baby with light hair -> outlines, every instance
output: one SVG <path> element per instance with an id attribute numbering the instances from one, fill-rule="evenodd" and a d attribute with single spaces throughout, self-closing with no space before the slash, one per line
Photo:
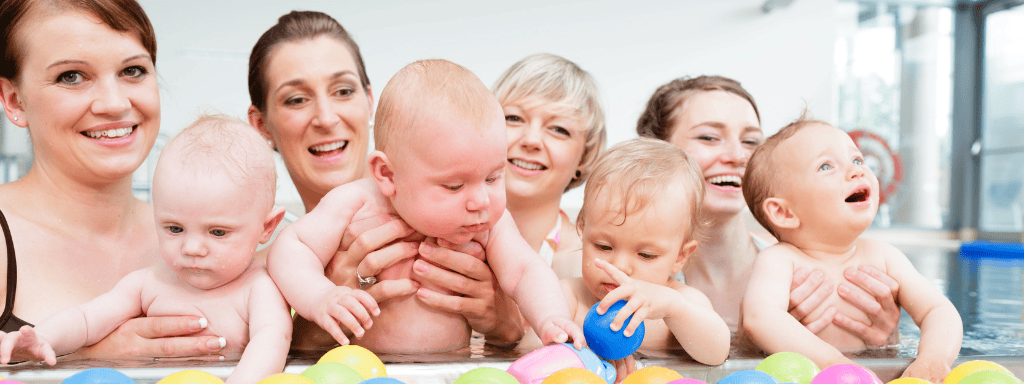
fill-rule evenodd
<path id="1" fill-rule="evenodd" d="M 543 259 L 525 242 L 505 208 L 505 190 L 503 180 L 507 143 L 504 115 L 499 103 L 478 78 L 467 69 L 445 60 L 424 60 L 407 65 L 391 79 L 381 94 L 374 127 L 376 150 L 368 157 L 372 179 L 360 180 L 332 189 L 313 210 L 283 230 L 271 248 L 268 260 L 270 273 L 298 314 L 317 323 L 343 345 L 349 341 L 342 326 L 359 338 L 358 344 L 377 352 L 425 352 L 455 349 L 469 345 L 469 328 L 465 318 L 432 310 L 414 296 L 401 297 L 378 304 L 363 291 L 336 286 L 324 276 L 324 269 L 338 250 L 348 224 L 381 215 L 398 216 L 429 241 L 447 247 L 475 241 L 483 246 L 487 263 L 491 267 L 502 290 L 509 293 L 544 342 L 564 342 L 571 338 L 581 348 L 582 331 L 572 320 L 556 276 Z M 376 278 L 385 279 L 411 275 L 412 259 L 388 267 Z"/>
<path id="2" fill-rule="evenodd" d="M 275 166 L 269 145 L 243 121 L 222 116 L 204 116 L 181 132 L 163 148 L 155 170 L 152 191 L 160 254 L 165 263 L 133 272 L 122 278 L 112 290 L 84 304 L 58 312 L 35 327 L 25 326 L 18 331 L 6 334 L 0 344 L 0 361 L 8 363 L 13 352 L 30 355 L 51 365 L 56 363 L 55 355 L 68 353 L 100 341 L 126 320 L 139 316 L 199 316 L 205 329 L 199 335 L 219 335 L 225 356 L 241 359 L 226 383 L 253 383 L 283 370 L 291 336 L 291 318 L 286 302 L 267 272 L 265 264 L 252 256 L 258 245 L 269 240 L 284 214 L 283 208 L 273 206 L 276 184 Z"/>

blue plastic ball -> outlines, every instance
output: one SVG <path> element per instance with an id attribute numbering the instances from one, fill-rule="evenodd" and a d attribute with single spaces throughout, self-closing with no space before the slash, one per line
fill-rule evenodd
<path id="1" fill-rule="evenodd" d="M 717 382 L 717 384 L 780 384 L 779 381 L 770 375 L 764 372 L 756 370 L 741 370 L 728 375 Z"/>
<path id="2" fill-rule="evenodd" d="M 360 382 L 360 384 L 406 384 L 399 380 L 393 378 L 383 377 L 374 377 Z"/>
<path id="3" fill-rule="evenodd" d="M 630 337 L 623 336 L 623 331 L 629 323 L 632 315 L 625 321 L 619 331 L 612 331 L 610 325 L 621 308 L 627 303 L 623 299 L 614 304 L 602 315 L 597 314 L 597 307 L 600 303 L 593 305 L 585 317 L 583 329 L 588 346 L 600 357 L 607 360 L 616 360 L 624 358 L 634 353 L 641 346 L 645 333 L 645 328 L 642 322 Z"/>
<path id="4" fill-rule="evenodd" d="M 68 377 L 61 384 L 137 384 L 133 380 L 126 375 L 116 370 L 109 368 L 91 368 Z"/>

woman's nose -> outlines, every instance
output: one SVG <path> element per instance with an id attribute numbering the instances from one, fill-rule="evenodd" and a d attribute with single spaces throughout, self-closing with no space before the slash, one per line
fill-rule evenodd
<path id="1" fill-rule="evenodd" d="M 728 141 L 724 143 L 724 153 L 722 154 L 723 162 L 742 166 L 745 165 L 749 158 L 751 151 L 746 148 L 738 142 Z"/>
<path id="2" fill-rule="evenodd" d="M 91 108 L 91 112 L 96 115 L 101 115 L 116 118 L 124 116 L 131 108 L 131 102 L 119 83 L 114 79 L 102 79 L 97 81 L 94 89 L 96 93 Z"/>
<path id="3" fill-rule="evenodd" d="M 542 132 L 543 128 L 537 123 L 529 123 L 520 129 L 521 135 L 519 142 L 522 147 L 528 149 L 536 149 L 540 148 L 542 140 Z"/>
<path id="4" fill-rule="evenodd" d="M 328 97 L 319 97 L 315 103 L 315 115 L 312 124 L 316 127 L 322 128 L 328 130 L 336 126 L 340 120 L 340 118 L 334 109 L 334 106 Z"/>

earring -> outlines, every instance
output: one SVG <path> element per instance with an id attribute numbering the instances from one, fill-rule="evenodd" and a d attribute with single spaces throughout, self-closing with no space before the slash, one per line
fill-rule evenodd
<path id="1" fill-rule="evenodd" d="M 579 179 L 581 177 L 582 173 L 580 170 L 576 170 L 575 173 L 575 178 Z"/>
<path id="2" fill-rule="evenodd" d="M 14 121 L 18 121 L 18 117 L 14 117 L 13 119 Z"/>

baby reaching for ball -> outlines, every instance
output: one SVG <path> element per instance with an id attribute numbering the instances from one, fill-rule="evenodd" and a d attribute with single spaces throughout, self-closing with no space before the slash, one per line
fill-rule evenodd
<path id="1" fill-rule="evenodd" d="M 866 346 L 860 336 L 830 324 L 815 335 L 788 313 L 792 273 L 799 268 L 823 270 L 833 280 L 844 281 L 843 270 L 865 266 L 877 268 L 897 282 L 899 289 L 892 294 L 922 330 L 917 359 L 904 371 L 904 376 L 917 377 L 937 383 L 942 382 L 959 352 L 962 338 L 962 322 L 954 306 L 938 289 L 915 269 L 906 256 L 889 244 L 859 237 L 872 223 L 878 207 L 878 180 L 864 163 L 863 156 L 848 134 L 825 123 L 801 119 L 783 128 L 755 150 L 748 164 L 742 183 L 744 196 L 755 218 L 778 239 L 779 243 L 762 251 L 757 255 L 743 305 L 743 327 L 753 341 L 767 353 L 796 352 L 808 357 L 822 368 L 853 362 L 840 351 L 862 349 Z M 816 313 L 811 313 L 808 318 L 831 317 L 838 311 L 857 321 L 869 321 L 866 315 L 833 292 Z"/>
<path id="2" fill-rule="evenodd" d="M 186 128 L 163 148 L 155 170 L 152 191 L 160 254 L 165 263 L 133 272 L 122 278 L 112 290 L 84 304 L 60 311 L 34 327 L 24 326 L 21 330 L 5 334 L 0 345 L 0 362 L 9 363 L 13 352 L 42 360 L 51 365 L 56 364 L 56 355 L 68 353 L 101 340 L 125 321 L 138 316 L 193 315 L 201 317 L 205 328 L 201 335 L 219 335 L 225 356 L 240 356 L 240 360 L 226 383 L 252 383 L 283 370 L 291 336 L 291 318 L 286 302 L 261 261 L 252 257 L 257 246 L 268 241 L 284 214 L 284 209 L 273 207 L 276 184 L 275 164 L 269 146 L 254 130 L 242 121 L 220 116 L 205 116 Z"/>
<path id="3" fill-rule="evenodd" d="M 623 336 L 631 336 L 643 322 L 645 329 L 641 348 L 666 350 L 680 347 L 695 360 L 703 364 L 716 365 L 723 363 L 728 355 L 731 335 L 727 324 L 713 309 L 709 300 L 704 294 L 674 278 L 697 247 L 695 233 L 702 221 L 699 209 L 703 206 L 704 192 L 703 177 L 695 162 L 679 148 L 661 140 L 639 138 L 616 145 L 599 160 L 586 185 L 584 200 L 577 222 L 583 241 L 583 269 L 581 278 L 561 280 L 575 323 L 582 325 L 591 306 L 598 304 L 597 313 L 602 315 L 619 300 L 627 301 L 614 317 L 610 327 L 613 332 L 624 328 Z M 631 357 L 615 362 L 621 380 L 635 368 Z"/>

